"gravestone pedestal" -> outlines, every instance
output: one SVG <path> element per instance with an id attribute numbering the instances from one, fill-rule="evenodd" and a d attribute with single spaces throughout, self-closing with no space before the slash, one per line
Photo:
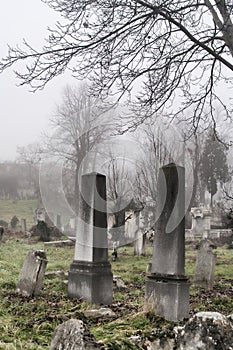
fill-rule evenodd
<path id="1" fill-rule="evenodd" d="M 111 266 L 109 262 L 98 263 L 84 262 L 74 261 L 71 265 L 69 275 L 69 296 L 76 298 L 77 296 L 95 304 L 110 305 L 112 302 L 112 290 L 113 276 L 111 270 Z"/>
<path id="2" fill-rule="evenodd" d="M 189 317 L 189 285 L 188 278 L 184 275 L 185 255 L 185 242 L 184 211 L 185 195 L 184 187 L 185 181 L 184 172 L 184 168 L 176 165 L 172 163 L 161 168 L 159 172 L 158 183 L 158 213 L 159 217 L 156 226 L 154 240 L 153 255 L 150 273 L 147 274 L 146 281 L 145 309 L 161 316 L 170 321 L 178 321 Z"/>
<path id="3" fill-rule="evenodd" d="M 173 279 L 168 276 L 164 278 L 151 274 L 146 277 L 146 290 L 145 311 L 151 311 L 155 313 L 160 316 L 164 317 L 166 320 L 173 321 L 183 320 L 184 319 L 189 318 L 189 290 L 190 284 L 185 277 L 180 279 L 176 278 Z"/>
<path id="4" fill-rule="evenodd" d="M 107 222 L 106 195 L 106 179 L 104 175 L 92 173 L 91 174 L 83 175 L 82 178 L 80 204 L 80 216 L 78 219 L 76 239 L 75 254 L 74 260 L 70 268 L 68 287 L 68 293 L 70 297 L 82 299 L 100 305 L 109 305 L 112 303 L 113 285 L 113 276 L 111 270 L 111 266 L 108 260 Z"/>

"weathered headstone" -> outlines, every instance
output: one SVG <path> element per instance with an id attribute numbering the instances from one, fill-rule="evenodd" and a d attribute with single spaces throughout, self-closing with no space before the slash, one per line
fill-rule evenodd
<path id="1" fill-rule="evenodd" d="M 137 229 L 135 233 L 134 248 L 134 255 L 143 256 L 145 256 L 146 252 L 146 244 L 145 225 L 144 218 L 141 212 L 137 212 L 136 215 L 136 221 Z"/>
<path id="2" fill-rule="evenodd" d="M 43 208 L 36 208 L 35 210 L 34 217 L 34 221 L 36 226 L 38 223 L 38 222 L 43 221 L 45 222 L 45 209 Z"/>
<path id="3" fill-rule="evenodd" d="M 75 231 L 76 227 L 76 219 L 77 218 L 73 217 L 71 219 L 70 217 L 69 223 L 69 227 L 71 231 Z"/>
<path id="4" fill-rule="evenodd" d="M 61 226 L 61 215 L 58 214 L 56 220 L 56 226 L 57 228 L 61 228 L 62 224 Z"/>
<path id="5" fill-rule="evenodd" d="M 80 200 L 80 216 L 78 219 L 75 252 L 74 260 L 70 268 L 68 288 L 68 293 L 70 297 L 79 298 L 98 304 L 108 305 L 112 303 L 112 296 L 113 278 L 111 270 L 111 266 L 108 260 L 107 222 L 106 205 L 106 176 L 96 173 L 90 173 L 82 176 Z"/>
<path id="6" fill-rule="evenodd" d="M 211 210 L 202 206 L 199 207 L 195 207 L 191 208 L 192 222 L 191 232 L 193 233 L 194 237 L 208 238 L 211 227 Z"/>
<path id="7" fill-rule="evenodd" d="M 135 233 L 137 229 L 136 220 L 136 216 L 134 211 L 132 210 L 125 212 L 126 221 L 125 224 L 125 234 L 127 241 L 132 242 L 134 241 L 135 237 Z"/>
<path id="8" fill-rule="evenodd" d="M 49 350 L 95 350 L 99 348 L 98 344 L 94 338 L 89 332 L 85 326 L 83 321 L 75 319 L 71 319 L 56 327 Z"/>
<path id="9" fill-rule="evenodd" d="M 158 215 L 160 214 L 156 224 L 151 272 L 147 274 L 146 283 L 146 291 L 145 310 L 152 311 L 170 321 L 176 321 L 188 318 L 189 314 L 189 287 L 188 278 L 184 275 L 185 255 L 185 234 L 184 219 L 185 213 L 184 209 L 185 195 L 185 175 L 184 168 L 176 165 L 172 163 L 161 168 L 159 172 L 158 185 Z"/>
<path id="10" fill-rule="evenodd" d="M 44 274 L 46 269 L 47 261 L 45 252 L 41 250 L 30 250 L 26 256 L 17 287 L 17 292 L 23 295 L 31 296 L 38 295 L 42 287 Z"/>
<path id="11" fill-rule="evenodd" d="M 200 244 L 200 248 L 197 254 L 196 261 L 194 280 L 194 284 L 202 288 L 207 289 L 212 289 L 214 284 L 214 278 L 216 262 L 216 254 L 214 254 L 212 249 L 211 242 L 207 240 L 203 240 Z"/>
<path id="12" fill-rule="evenodd" d="M 21 221 L 21 226 L 22 232 L 26 232 L 26 219 L 22 218 Z"/>

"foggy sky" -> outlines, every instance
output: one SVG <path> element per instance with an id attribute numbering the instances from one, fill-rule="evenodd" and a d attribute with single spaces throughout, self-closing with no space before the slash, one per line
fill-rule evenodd
<path id="1" fill-rule="evenodd" d="M 39 140 L 41 132 L 49 126 L 49 118 L 54 110 L 55 106 L 61 100 L 62 90 L 67 83 L 75 83 L 70 76 L 66 75 L 53 79 L 49 85 L 42 91 L 34 93 L 29 92 L 30 86 L 20 87 L 15 86 L 19 83 L 13 73 L 13 69 L 9 69 L 0 75 L 0 120 L 1 124 L 0 149 L 0 162 L 10 159 L 14 161 L 17 146 L 24 146 Z M 0 31 L 1 35 L 0 48 L 0 56 L 3 57 L 7 54 L 7 44 L 12 46 L 21 44 L 24 38 L 35 47 L 40 48 L 43 44 L 43 40 L 46 36 L 46 27 L 51 26 L 52 28 L 59 16 L 47 6 L 39 0 L 14 0 L 9 2 L 4 1 L 1 3 L 0 20 Z"/>

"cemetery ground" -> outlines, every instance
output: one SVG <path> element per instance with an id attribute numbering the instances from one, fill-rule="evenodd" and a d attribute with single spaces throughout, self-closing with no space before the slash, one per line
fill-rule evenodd
<path id="1" fill-rule="evenodd" d="M 74 247 L 45 247 L 48 261 L 46 272 L 62 271 L 56 274 L 46 274 L 40 295 L 36 297 L 26 297 L 16 294 L 16 288 L 20 272 L 27 252 L 31 249 L 44 249 L 44 244 L 21 235 L 8 236 L 5 233 L 0 249 L 0 349 L 5 350 L 26 349 L 43 350 L 48 349 L 56 326 L 72 318 L 82 319 L 90 331 L 102 345 L 104 349 L 142 349 L 137 342 L 132 342 L 132 338 L 139 339 L 149 339 L 174 336 L 172 330 L 175 325 L 183 325 L 184 322 L 174 323 L 165 321 L 159 317 L 143 311 L 144 302 L 146 265 L 152 260 L 152 247 L 148 244 L 145 257 L 133 255 L 133 247 L 120 247 L 118 251 L 118 258 L 117 262 L 111 262 L 113 274 L 121 277 L 125 284 L 125 288 L 114 286 L 114 298 L 113 303 L 110 307 L 115 314 L 110 317 L 85 317 L 84 312 L 97 307 L 85 302 L 68 298 L 67 293 L 66 274 L 73 260 L 74 252 Z M 216 248 L 217 259 L 215 284 L 213 290 L 205 291 L 191 285 L 190 292 L 190 315 L 200 311 L 217 311 L 225 315 L 233 314 L 233 250 L 225 246 Z M 186 273 L 192 283 L 194 273 L 195 261 L 197 251 L 192 243 L 186 246 Z M 111 261 L 111 251 L 109 251 L 109 258 Z"/>
<path id="2" fill-rule="evenodd" d="M 30 228 L 33 224 L 34 223 L 33 218 L 34 214 L 34 210 L 37 206 L 37 200 L 10 200 L 3 199 L 5 200 L 0 200 L 0 208 L 1 218 L 9 224 L 11 220 L 14 215 L 20 220 L 21 218 L 25 218 L 27 223 L 27 226 Z"/>

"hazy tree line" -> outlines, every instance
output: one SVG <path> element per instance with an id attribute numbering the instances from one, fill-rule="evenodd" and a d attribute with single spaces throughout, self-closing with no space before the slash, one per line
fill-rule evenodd
<path id="1" fill-rule="evenodd" d="M 17 162 L 7 162 L 0 164 L 0 199 L 11 199 L 15 200 L 20 199 L 32 199 L 37 198 L 38 194 L 39 184 L 35 182 L 34 174 L 32 174 L 32 167 L 25 164 L 21 164 Z"/>
<path id="2" fill-rule="evenodd" d="M 82 174 L 93 171 L 98 171 L 106 174 L 108 182 L 108 190 L 109 212 L 120 213 L 115 217 L 120 227 L 124 219 L 122 214 L 126 208 L 142 208 L 149 203 L 156 205 L 157 179 L 159 168 L 163 165 L 173 162 L 185 166 L 191 177 L 187 176 L 186 186 L 192 193 L 189 207 L 204 203 L 203 193 L 207 189 L 211 195 L 211 200 L 221 186 L 231 179 L 227 158 L 228 148 L 218 140 L 222 135 L 216 135 L 216 131 L 212 128 L 191 137 L 187 140 L 184 133 L 174 122 L 174 127 L 164 121 L 159 123 L 153 124 L 152 120 L 145 123 L 134 132 L 129 134 L 129 141 L 126 136 L 125 145 L 122 150 L 122 135 L 115 133 L 114 125 L 118 124 L 118 118 L 121 118 L 116 109 L 112 109 L 98 100 L 91 101 L 88 95 L 87 83 L 75 87 L 67 86 L 64 90 L 61 103 L 57 105 L 51 119 L 51 131 L 43 136 L 40 143 L 19 148 L 18 152 L 19 156 L 18 161 L 28 168 L 28 175 L 36 193 L 39 195 L 39 165 L 41 161 L 49 163 L 56 174 L 56 162 L 62 161 L 62 176 L 63 188 L 69 203 L 78 212 L 79 182 Z M 55 201 L 58 194 L 53 175 L 50 177 L 48 191 L 54 194 Z M 134 154 L 131 149 L 137 147 Z"/>

